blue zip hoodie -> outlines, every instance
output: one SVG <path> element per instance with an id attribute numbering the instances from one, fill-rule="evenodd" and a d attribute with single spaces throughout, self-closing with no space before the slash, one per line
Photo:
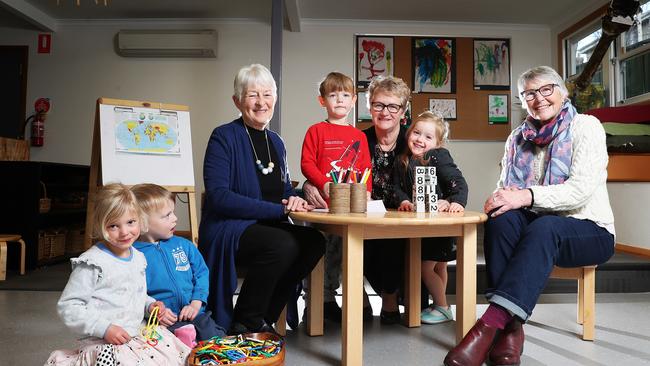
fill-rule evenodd
<path id="1" fill-rule="evenodd" d="M 174 236 L 167 240 L 162 240 L 158 243 L 153 243 L 137 241 L 132 245 L 146 256 L 147 264 L 146 274 L 148 295 L 162 302 L 177 315 L 184 306 L 188 305 L 193 299 L 202 301 L 203 305 L 199 313 L 203 312 L 207 302 L 209 287 L 209 271 L 202 256 L 193 243 L 186 239 Z"/>

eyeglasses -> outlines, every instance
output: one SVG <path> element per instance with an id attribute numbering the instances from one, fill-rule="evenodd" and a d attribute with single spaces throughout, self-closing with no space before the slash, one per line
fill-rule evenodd
<path id="1" fill-rule="evenodd" d="M 387 108 L 390 113 L 397 113 L 402 107 L 401 105 L 395 104 L 384 104 L 380 102 L 374 102 L 372 103 L 371 104 L 371 108 L 372 110 L 378 112 L 382 112 L 385 108 L 386 110 Z"/>
<path id="2" fill-rule="evenodd" d="M 537 89 L 532 89 L 521 92 L 521 96 L 527 101 L 531 101 L 535 99 L 538 92 L 541 96 L 546 97 L 552 95 L 556 86 L 560 86 L 557 84 L 546 84 L 548 85 L 544 85 Z"/>

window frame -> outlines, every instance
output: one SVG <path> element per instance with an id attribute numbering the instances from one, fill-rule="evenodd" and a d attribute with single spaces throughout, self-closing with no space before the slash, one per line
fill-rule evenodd
<path id="1" fill-rule="evenodd" d="M 602 16 L 592 17 L 588 22 L 586 18 L 577 23 L 582 25 L 578 28 L 574 28 L 570 33 L 563 32 L 564 36 L 561 40 L 562 50 L 562 75 L 565 80 L 569 77 L 578 74 L 569 75 L 571 67 L 571 63 L 576 61 L 569 59 L 574 57 L 574 54 L 569 54 L 570 42 L 575 39 L 581 39 L 592 33 L 596 30 L 601 29 L 601 20 Z M 613 61 L 615 58 L 615 47 L 610 46 L 608 50 L 600 64 L 603 76 L 602 81 L 606 91 L 606 98 L 605 105 L 612 106 L 616 100 L 616 91 L 618 87 L 615 82 L 613 67 Z"/>
<path id="2" fill-rule="evenodd" d="M 609 106 L 616 106 L 642 103 L 650 101 L 650 91 L 643 94 L 628 98 L 623 99 L 623 88 L 621 70 L 621 63 L 630 58 L 646 53 L 650 53 L 650 43 L 628 51 L 624 51 L 622 46 L 624 34 L 620 34 L 612 43 L 608 51 L 608 60 L 603 59 L 601 65 L 603 68 L 603 82 L 608 90 L 607 98 Z M 577 37 L 586 36 L 594 26 L 600 24 L 602 18 L 608 11 L 609 3 L 602 6 L 563 31 L 557 35 L 558 58 L 558 64 L 560 67 L 560 73 L 565 79 L 568 77 L 570 63 L 568 58 L 574 56 L 569 54 L 569 41 Z"/>
<path id="3" fill-rule="evenodd" d="M 622 69 L 621 65 L 624 61 L 643 54 L 648 54 L 650 58 L 650 44 L 647 40 L 645 44 L 627 51 L 624 46 L 624 33 L 618 36 L 615 42 L 616 42 L 617 57 L 616 58 L 614 74 L 616 82 L 616 105 L 621 105 L 634 104 L 650 100 L 650 89 L 645 93 L 627 98 L 623 98 L 624 92 L 623 88 L 624 86 L 622 80 Z"/>

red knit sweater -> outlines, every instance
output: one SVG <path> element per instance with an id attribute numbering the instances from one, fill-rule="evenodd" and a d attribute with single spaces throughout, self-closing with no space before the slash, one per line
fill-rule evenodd
<path id="1" fill-rule="evenodd" d="M 319 122 L 310 127 L 305 136 L 302 148 L 301 169 L 304 176 L 317 187 L 322 190 L 325 184 L 332 180 L 326 174 L 334 170 L 338 172 L 342 169 L 346 170 L 354 163 L 353 169 L 357 172 L 358 180 L 366 168 L 371 170 L 371 164 L 368 145 L 365 134 L 356 128 L 349 125 L 338 125 L 325 122 Z M 370 176 L 367 181 L 368 192 L 372 190 L 372 177 Z"/>

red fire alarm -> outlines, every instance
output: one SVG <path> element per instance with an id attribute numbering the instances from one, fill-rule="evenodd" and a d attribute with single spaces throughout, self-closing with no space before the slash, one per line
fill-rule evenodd
<path id="1" fill-rule="evenodd" d="M 51 49 L 51 34 L 38 34 L 38 53 L 44 53 L 49 54 Z"/>

